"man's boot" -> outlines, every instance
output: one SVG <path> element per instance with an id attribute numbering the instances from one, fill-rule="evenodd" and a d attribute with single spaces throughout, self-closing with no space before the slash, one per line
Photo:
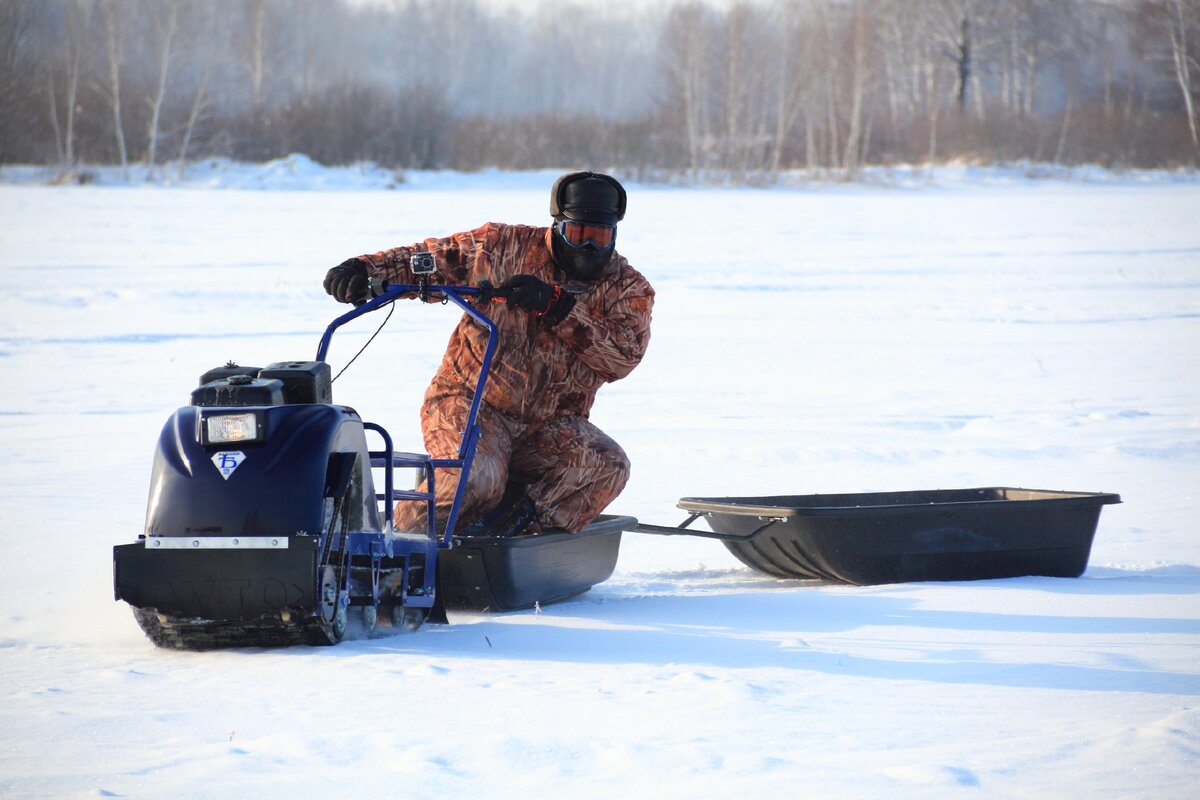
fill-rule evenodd
<path id="1" fill-rule="evenodd" d="M 525 495 L 523 486 L 511 484 L 498 504 L 475 521 L 465 526 L 461 533 L 465 536 L 510 537 L 532 532 L 536 522 L 536 510 L 531 500 Z"/>

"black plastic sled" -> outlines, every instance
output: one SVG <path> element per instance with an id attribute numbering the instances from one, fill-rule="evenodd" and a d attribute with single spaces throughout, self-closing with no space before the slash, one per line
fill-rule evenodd
<path id="1" fill-rule="evenodd" d="M 552 532 L 512 537 L 473 536 L 456 538 L 454 547 L 442 554 L 439 560 L 439 582 L 441 595 L 447 608 L 482 611 L 506 611 L 530 608 L 574 597 L 611 577 L 617 563 L 623 530 L 635 530 L 638 523 L 634 517 L 603 515 L 579 533 Z"/>
<path id="2" fill-rule="evenodd" d="M 1027 576 L 1079 577 L 1086 568 L 1102 505 L 1121 502 L 1117 494 L 992 487 L 971 489 L 760 497 L 682 498 L 677 506 L 694 514 L 685 524 L 701 515 L 734 556 L 753 569 L 775 577 L 819 579 L 861 585 L 922 581 L 960 581 Z"/>

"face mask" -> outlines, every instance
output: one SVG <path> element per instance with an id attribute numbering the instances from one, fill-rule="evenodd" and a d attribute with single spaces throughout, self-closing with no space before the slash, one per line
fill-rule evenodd
<path id="1" fill-rule="evenodd" d="M 598 248 L 593 241 L 588 241 L 577 247 L 570 245 L 563 237 L 557 229 L 552 237 L 552 251 L 555 262 L 571 278 L 584 281 L 592 281 L 602 276 L 611 258 L 614 248 L 613 242 L 603 248 Z"/>

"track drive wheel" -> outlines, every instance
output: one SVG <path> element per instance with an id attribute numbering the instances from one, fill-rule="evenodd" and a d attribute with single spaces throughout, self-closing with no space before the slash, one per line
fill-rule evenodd
<path id="1" fill-rule="evenodd" d="M 379 610 L 377 606 L 369 605 L 353 606 L 351 610 L 351 638 L 362 639 L 370 639 L 376 635 L 379 618 Z"/>
<path id="2" fill-rule="evenodd" d="M 429 608 L 395 605 L 392 609 L 392 625 L 396 630 L 406 632 L 414 632 L 422 626 L 429 614 Z"/>
<path id="3" fill-rule="evenodd" d="M 322 567 L 319 595 L 320 603 L 312 643 L 319 645 L 332 645 L 340 643 L 345 635 L 348 623 L 347 607 L 343 600 L 338 571 L 334 566 Z"/>

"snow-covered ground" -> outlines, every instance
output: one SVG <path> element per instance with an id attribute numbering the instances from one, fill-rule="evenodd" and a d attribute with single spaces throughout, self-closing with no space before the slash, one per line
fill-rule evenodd
<path id="1" fill-rule="evenodd" d="M 245 364 L 311 357 L 323 326 L 340 310 L 319 288 L 325 269 L 351 255 L 497 220 L 542 223 L 550 174 L 409 175 L 393 188 L 295 159 L 291 177 L 227 164 L 180 186 L 45 187 L 20 168 L 0 172 L 0 436 L 0 542 L 7 557 L 0 587 L 0 795 L 8 797 L 990 797 L 1195 797 L 1200 767 L 1200 182 L 1194 176 L 1097 173 L 1033 179 L 1029 169 L 876 180 L 876 185 L 746 190 L 634 186 L 619 246 L 658 288 L 652 348 L 638 371 L 602 391 L 593 419 L 626 447 L 635 469 L 613 510 L 665 525 L 682 520 L 673 502 L 684 495 L 789 494 L 1002 485 L 1121 493 L 1125 504 L 1105 507 L 1084 577 L 858 587 L 770 579 L 746 569 L 713 540 L 626 535 L 614 577 L 578 599 L 525 613 L 451 615 L 451 625 L 329 648 L 182 653 L 154 650 L 111 592 L 111 545 L 133 540 L 141 529 L 153 445 L 166 415 L 186 401 L 198 374 L 231 358 Z M 443 307 L 407 304 L 335 388 L 336 397 L 389 427 L 401 446 L 419 447 L 415 409 L 456 315 Z M 331 362 L 344 363 L 377 325 L 369 319 L 334 341 Z"/>

